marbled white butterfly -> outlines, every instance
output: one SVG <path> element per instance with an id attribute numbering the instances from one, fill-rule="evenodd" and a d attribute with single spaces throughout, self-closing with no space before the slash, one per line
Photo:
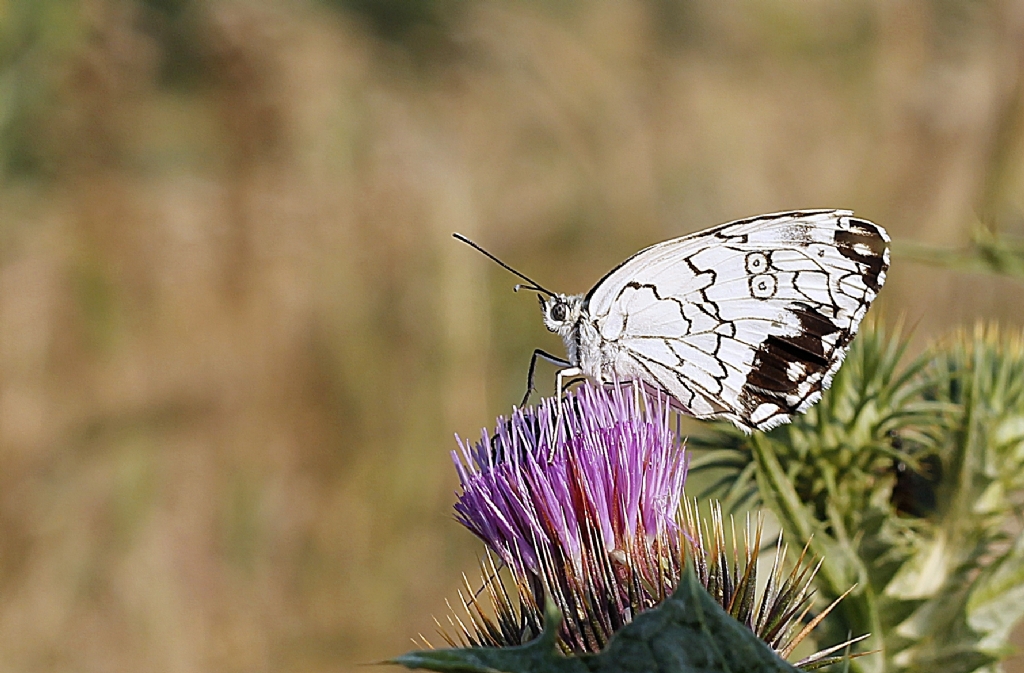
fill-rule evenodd
<path id="1" fill-rule="evenodd" d="M 545 326 L 563 338 L 569 358 L 563 360 L 538 349 L 531 359 L 527 400 L 531 391 L 536 360 L 541 356 L 564 367 L 557 377 L 583 375 L 601 383 L 634 380 L 669 394 L 686 412 L 699 418 L 726 418 L 745 431 L 771 429 L 814 405 L 831 383 L 864 316 L 885 281 L 889 263 L 889 237 L 882 228 L 845 210 L 806 210 L 764 215 L 732 222 L 645 248 L 609 271 L 585 296 L 552 293 L 462 236 L 456 235 L 530 284 L 515 287 L 539 292 Z"/>

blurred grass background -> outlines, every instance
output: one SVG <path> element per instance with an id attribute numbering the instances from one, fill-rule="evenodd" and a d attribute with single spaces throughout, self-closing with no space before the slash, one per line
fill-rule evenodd
<path id="1" fill-rule="evenodd" d="M 1024 2 L 1011 0 L 648 0 L 469 2 L 464 0 L 0 0 L 0 668 L 22 671 L 336 671 L 399 654 L 419 631 L 429 634 L 464 572 L 474 572 L 479 545 L 449 516 L 456 482 L 448 458 L 453 432 L 474 436 L 521 397 L 531 348 L 561 349 L 542 327 L 534 298 L 511 293 L 512 278 L 449 236 L 460 230 L 551 288 L 582 292 L 614 264 L 644 245 L 742 216 L 791 208 L 846 207 L 885 226 L 899 243 L 960 247 L 978 235 L 1024 236 Z M 1024 293 L 1018 280 L 924 266 L 898 254 L 874 315 L 911 324 L 916 347 L 955 325 L 986 319 L 1024 325 Z"/>

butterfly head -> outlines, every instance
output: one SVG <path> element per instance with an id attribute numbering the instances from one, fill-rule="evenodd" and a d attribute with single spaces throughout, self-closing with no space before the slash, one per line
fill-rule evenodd
<path id="1" fill-rule="evenodd" d="M 550 331 L 558 334 L 564 338 L 569 335 L 578 324 L 582 316 L 583 297 L 578 295 L 553 294 L 547 297 L 539 296 L 545 325 Z"/>

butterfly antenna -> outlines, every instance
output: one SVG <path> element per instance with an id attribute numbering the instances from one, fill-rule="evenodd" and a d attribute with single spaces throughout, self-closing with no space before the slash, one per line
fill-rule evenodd
<path id="1" fill-rule="evenodd" d="M 484 255 L 505 269 L 521 279 L 527 281 L 528 285 L 517 284 L 513 290 L 518 292 L 521 289 L 538 292 L 553 297 L 555 294 L 541 286 L 535 281 L 505 263 L 494 255 L 460 233 L 453 233 L 454 238 L 468 245 Z"/>

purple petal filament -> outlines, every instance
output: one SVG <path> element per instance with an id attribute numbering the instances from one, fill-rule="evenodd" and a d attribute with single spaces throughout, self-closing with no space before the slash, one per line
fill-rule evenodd
<path id="1" fill-rule="evenodd" d="M 688 464 L 679 435 L 669 427 L 669 405 L 664 397 L 649 394 L 634 385 L 599 387 L 586 383 L 561 399 L 547 398 L 536 407 L 515 410 L 511 418 L 500 418 L 493 438 L 484 433 L 481 440 L 472 444 L 459 439 L 459 450 L 452 453 L 462 487 L 455 506 L 457 520 L 480 538 L 518 575 L 550 576 L 552 562 L 581 581 L 589 572 L 598 551 L 605 557 L 620 549 L 630 555 L 655 541 L 678 537 L 677 516 Z"/>

